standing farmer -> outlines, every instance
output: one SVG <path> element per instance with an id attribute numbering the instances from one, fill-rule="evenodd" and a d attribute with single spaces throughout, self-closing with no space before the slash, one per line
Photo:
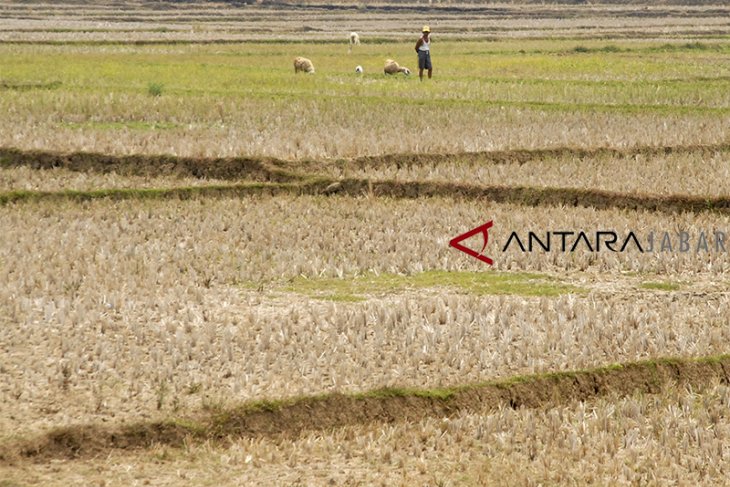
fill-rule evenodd
<path id="1" fill-rule="evenodd" d="M 432 75 L 432 65 L 430 55 L 430 29 L 428 25 L 425 25 L 422 30 L 422 37 L 420 37 L 416 44 L 415 49 L 418 55 L 419 78 L 422 82 L 423 78 L 423 73 L 424 69 L 428 69 L 428 78 L 431 79 Z"/>

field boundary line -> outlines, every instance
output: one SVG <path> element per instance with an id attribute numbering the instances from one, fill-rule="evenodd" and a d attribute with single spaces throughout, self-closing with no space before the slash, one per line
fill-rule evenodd
<path id="1" fill-rule="evenodd" d="M 164 176 L 189 176 L 202 178 L 239 180 L 252 177 L 271 182 L 286 182 L 303 179 L 313 174 L 303 175 L 301 170 L 320 170 L 333 167 L 375 168 L 389 165 L 410 166 L 451 162 L 455 159 L 466 162 L 487 162 L 495 164 L 524 164 L 534 160 L 555 159 L 569 157 L 583 159 L 606 156 L 611 157 L 629 157 L 642 156 L 653 157 L 701 152 L 730 152 L 730 141 L 725 143 L 669 146 L 636 146 L 628 148 L 600 147 L 591 148 L 571 147 L 557 147 L 533 149 L 506 149 L 502 150 L 444 153 L 396 153 L 350 158 L 289 160 L 265 156 L 235 157 L 192 157 L 157 154 L 143 154 L 119 155 L 78 151 L 73 152 L 34 150 L 26 150 L 10 147 L 0 147 L 0 167 L 28 167 L 34 169 L 49 169 L 60 168 L 80 172 L 117 173 L 121 175 Z"/>
<path id="2" fill-rule="evenodd" d="M 87 190 L 16 190 L 0 191 L 0 206 L 35 201 L 84 201 L 98 199 L 180 199 L 226 197 L 244 197 L 252 195 L 325 195 L 336 194 L 354 197 L 367 196 L 407 199 L 429 197 L 484 199 L 499 203 L 508 203 L 526 206 L 563 206 L 655 211 L 668 213 L 712 211 L 730 213 L 730 194 L 721 196 L 682 195 L 662 195 L 583 188 L 511 185 L 483 185 L 446 181 L 382 180 L 363 177 L 337 178 L 323 174 L 332 169 L 361 169 L 394 166 L 398 167 L 459 161 L 465 163 L 524 164 L 530 161 L 571 157 L 586 159 L 603 156 L 619 157 L 654 156 L 700 152 L 730 152 L 730 143 L 708 145 L 668 146 L 641 146 L 627 149 L 603 147 L 589 149 L 564 147 L 541 149 L 524 149 L 446 154 L 395 154 L 344 159 L 291 161 L 269 157 L 196 158 L 165 155 L 115 155 L 81 152 L 25 151 L 13 148 L 0 148 L 0 167 L 28 167 L 38 170 L 60 168 L 80 172 L 116 173 L 120 175 L 186 177 L 223 180 L 231 183 L 159 188 L 114 188 Z"/>
<path id="3" fill-rule="evenodd" d="M 559 147 L 532 149 L 513 149 L 452 153 L 398 153 L 375 156 L 363 156 L 351 159 L 347 162 L 358 167 L 379 167 L 388 165 L 413 166 L 446 162 L 451 162 L 455 159 L 466 162 L 490 162 L 494 164 L 524 164 L 535 160 L 554 159 L 573 157 L 580 159 L 585 159 L 597 157 L 633 157 L 640 156 L 653 157 L 688 154 L 699 152 L 730 152 L 730 142 L 726 143 L 667 146 L 636 146 L 628 148 L 600 147 L 591 148 L 569 147 Z M 310 162 L 306 160 L 302 163 Z"/>
<path id="4" fill-rule="evenodd" d="M 118 155 L 90 152 L 73 152 L 26 150 L 8 147 L 0 147 L 0 167 L 27 167 L 38 170 L 44 170 L 60 168 L 76 172 L 116 173 L 123 176 L 152 176 L 195 177 L 203 179 L 248 180 L 267 182 L 288 182 L 298 180 L 303 177 L 283 168 L 282 160 L 269 157 L 224 157 L 212 158 L 138 154 L 128 155 Z"/>
<path id="5" fill-rule="evenodd" d="M 274 195 L 298 193 L 300 189 L 299 184 L 285 183 L 246 182 L 238 184 L 193 186 L 166 188 L 116 188 L 93 190 L 76 190 L 42 191 L 23 190 L 4 192 L 0 192 L 0 206 L 17 203 L 48 201 L 60 202 L 65 201 L 88 201 L 101 199 L 122 200 L 155 200 L 176 199 L 183 200 L 199 198 L 229 197 L 244 197 L 258 195 Z"/>
<path id="6" fill-rule="evenodd" d="M 688 386 L 697 391 L 716 383 L 730 384 L 730 355 L 691 358 L 666 358 L 612 365 L 591 369 L 519 376 L 488 382 L 436 389 L 387 388 L 352 394 L 332 393 L 281 400 L 266 400 L 246 403 L 238 407 L 189 418 L 172 418 L 167 420 L 112 426 L 95 424 L 77 425 L 58 428 L 33 439 L 15 439 L 0 447 L 0 464 L 12 464 L 24 461 L 42 462 L 54 459 L 73 459 L 99 456 L 114 450 L 134 450 L 161 444 L 180 447 L 191 441 L 211 441 L 224 443 L 236 438 L 295 438 L 310 431 L 329 431 L 343 427 L 375 423 L 418 421 L 428 417 L 452 417 L 458 414 L 491 411 L 504 407 L 519 408 L 539 408 L 608 396 L 622 397 L 638 393 L 657 393 L 670 386 Z"/>
<path id="7" fill-rule="evenodd" d="M 86 201 L 102 199 L 121 200 L 149 200 L 244 197 L 258 195 L 336 195 L 352 197 L 380 197 L 398 199 L 412 199 L 428 197 L 481 200 L 532 207 L 550 206 L 587 207 L 598 209 L 642 210 L 665 213 L 690 212 L 709 212 L 730 213 L 730 196 L 712 197 L 685 195 L 650 195 L 634 193 L 622 193 L 591 189 L 517 186 L 485 186 L 456 183 L 412 181 L 377 180 L 354 178 L 338 180 L 330 178 L 311 178 L 300 182 L 282 183 L 254 182 L 162 188 L 116 188 L 93 190 L 70 190 L 48 191 L 21 190 L 0 192 L 0 206 L 43 201 Z"/>
<path id="8" fill-rule="evenodd" d="M 457 183 L 383 180 L 347 179 L 338 182 L 342 191 L 349 195 L 368 194 L 399 199 L 411 199 L 423 197 L 440 197 L 460 199 L 484 199 L 497 203 L 505 203 L 526 206 L 554 206 L 587 207 L 598 209 L 644 210 L 664 213 L 713 211 L 723 213 L 730 212 L 730 196 L 712 197 L 685 195 L 658 195 L 634 193 L 624 193 L 601 190 L 563 187 L 511 186 L 486 186 Z"/>

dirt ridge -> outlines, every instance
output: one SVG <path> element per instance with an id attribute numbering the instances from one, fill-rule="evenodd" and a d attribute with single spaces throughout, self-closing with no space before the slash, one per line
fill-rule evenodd
<path id="1" fill-rule="evenodd" d="M 88 152 L 65 152 L 32 150 L 28 151 L 12 148 L 0 148 L 0 167 L 27 167 L 39 170 L 61 168 L 77 172 L 114 173 L 130 176 L 151 176 L 194 177 L 203 179 L 246 180 L 274 182 L 287 182 L 300 179 L 300 176 L 284 171 L 282 161 L 273 158 L 255 157 L 199 158 L 166 155 L 116 155 Z"/>
<path id="2" fill-rule="evenodd" d="M 39 437 L 28 440 L 16 440 L 0 447 L 0 464 L 12 464 L 25 461 L 41 462 L 57 459 L 87 458 L 118 450 L 140 449 L 160 444 L 182 447 L 188 441 L 224 442 L 243 437 L 293 438 L 312 431 L 325 431 L 347 426 L 420 420 L 426 417 L 450 417 L 460 413 L 494 410 L 501 407 L 524 408 L 546 407 L 605 396 L 624 396 L 636 393 L 656 393 L 669 386 L 682 385 L 698 390 L 718 382 L 730 384 L 730 355 L 709 357 L 677 359 L 669 358 L 615 365 L 589 370 L 530 375 L 491 382 L 434 390 L 413 390 L 385 389 L 350 395 L 336 393 L 279 401 L 257 402 L 191 419 L 180 419 L 115 426 L 81 425 L 59 428 Z"/>
<path id="3" fill-rule="evenodd" d="M 688 154 L 698 152 L 719 152 L 730 151 L 730 143 L 717 144 L 673 146 L 636 146 L 628 148 L 598 147 L 593 148 L 561 147 L 533 149 L 520 149 L 454 153 L 443 153 L 429 154 L 423 153 L 401 154 L 389 154 L 381 156 L 366 156 L 353 159 L 349 163 L 358 168 L 374 168 L 391 165 L 403 167 L 450 162 L 455 158 L 468 163 L 481 162 L 489 162 L 495 164 L 523 164 L 536 160 L 572 157 L 579 159 L 585 159 L 604 156 L 615 157 L 629 157 L 642 156 L 653 157 L 677 154 Z"/>
<path id="4" fill-rule="evenodd" d="M 730 211 L 730 197 L 711 197 L 684 195 L 659 195 L 632 193 L 621 193 L 595 189 L 516 186 L 485 186 L 457 183 L 409 181 L 405 182 L 384 180 L 376 181 L 361 179 L 348 179 L 338 181 L 339 187 L 330 191 L 351 195 L 372 194 L 376 196 L 406 199 L 425 197 L 438 197 L 476 199 L 485 199 L 498 203 L 509 203 L 527 206 L 559 206 L 590 207 L 598 209 L 611 209 L 644 210 L 667 213 L 714 211 L 724 213 Z"/>
<path id="5" fill-rule="evenodd" d="M 12 191 L 0 192 L 0 206 L 35 201 L 86 201 L 100 199 L 124 200 L 129 199 L 154 199 L 239 198 L 257 195 L 338 195 L 354 197 L 366 196 L 405 199 L 432 197 L 481 200 L 535 207 L 546 206 L 589 207 L 599 209 L 643 210 L 662 213 L 705 212 L 730 213 L 730 196 L 712 197 L 685 195 L 657 195 L 633 193 L 622 193 L 591 189 L 517 186 L 486 186 L 457 183 L 410 181 L 376 180 L 353 178 L 339 180 L 324 178 L 313 178 L 300 182 L 281 183 L 251 182 L 232 184 L 161 188 L 120 188 L 93 190 L 29 191 Z"/>
<path id="6" fill-rule="evenodd" d="M 212 179 L 235 180 L 247 179 L 256 181 L 287 182 L 311 176 L 313 171 L 321 171 L 330 167 L 374 168 L 392 165 L 403 167 L 451 162 L 455 159 L 469 163 L 480 162 L 496 164 L 523 164 L 536 160 L 572 157 L 583 159 L 602 156 L 623 157 L 647 156 L 652 157 L 674 154 L 686 154 L 698 152 L 723 152 L 730 151 L 729 143 L 667 146 L 636 146 L 628 148 L 598 147 L 594 148 L 564 147 L 447 153 L 399 153 L 343 159 L 306 159 L 294 161 L 262 156 L 213 158 L 147 154 L 117 155 L 89 152 L 75 152 L 24 150 L 8 147 L 0 147 L 0 167 L 29 167 L 35 169 L 63 168 L 71 171 L 105 173 L 114 172 L 123 175 L 195 177 Z"/>
<path id="7" fill-rule="evenodd" d="M 327 167 L 348 165 L 362 168 L 394 164 L 398 165 L 435 164 L 455 158 L 463 160 L 498 164 L 515 163 L 522 164 L 534 159 L 570 157 L 589 158 L 604 154 L 620 156 L 655 155 L 701 151 L 730 151 L 730 144 L 692 146 L 638 147 L 630 149 L 601 148 L 591 149 L 563 148 L 501 151 L 455 154 L 400 154 L 331 161 L 302 160 L 294 161 L 259 157 L 199 158 L 158 155 L 137 155 L 121 156 L 82 152 L 68 153 L 0 148 L 0 167 L 29 167 L 40 170 L 63 168 L 74 171 L 108 173 L 112 171 L 122 175 L 188 177 L 234 181 L 230 184 L 206 184 L 195 186 L 156 188 L 115 188 L 88 190 L 57 190 L 53 191 L 13 190 L 0 192 L 0 205 L 37 201 L 84 201 L 105 198 L 117 200 L 130 199 L 189 199 L 193 198 L 240 197 L 255 195 L 342 195 L 356 197 L 365 195 L 401 199 L 436 197 L 460 199 L 484 199 L 499 203 L 508 203 L 526 206 L 558 206 L 637 210 L 668 213 L 713 211 L 723 213 L 730 212 L 730 196 L 662 195 L 628 192 L 624 193 L 596 189 L 561 187 L 486 185 L 441 181 L 407 181 L 354 178 L 339 179 L 321 174 Z"/>

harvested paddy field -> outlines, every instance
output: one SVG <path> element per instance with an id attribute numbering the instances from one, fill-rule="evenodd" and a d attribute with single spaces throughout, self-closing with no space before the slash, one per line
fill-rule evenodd
<path id="1" fill-rule="evenodd" d="M 363 158 L 343 163 L 333 163 L 326 166 L 326 172 L 337 178 L 369 178 L 377 180 L 414 181 L 446 181 L 465 184 L 534 187 L 590 189 L 635 194 L 718 196 L 729 196 L 730 186 L 722 183 L 730 178 L 730 146 L 638 148 L 623 151 L 599 150 L 496 151 L 485 153 L 443 155 L 443 157 L 410 157 Z M 661 179 L 657 179 L 656 174 L 666 175 Z"/>
<path id="2" fill-rule="evenodd" d="M 2 5 L 0 39 L 0 229 L 0 486 L 91 484 L 222 485 L 480 485 L 722 483 L 727 476 L 730 361 L 730 27 L 725 5 L 420 5 L 402 4 L 262 5 L 137 3 L 74 5 L 25 2 Z M 386 57 L 414 69 L 413 34 L 426 22 L 434 29 L 434 79 L 381 74 Z M 313 76 L 293 73 L 293 56 L 309 56 L 317 68 Z M 349 31 L 358 31 L 362 44 L 348 46 Z"/>
<path id="3" fill-rule="evenodd" d="M 407 423 L 373 423 L 305 434 L 295 439 L 273 439 L 263 438 L 236 440 L 225 446 L 190 444 L 182 450 L 161 444 L 140 453 L 112 452 L 102 460 L 86 459 L 41 465 L 24 465 L 8 474 L 11 482 L 62 486 L 80 479 L 87 481 L 104 479 L 105 485 L 128 485 L 153 479 L 157 485 L 178 485 L 185 483 L 228 485 L 259 482 L 288 485 L 471 485 L 554 483 L 602 484 L 671 483 L 723 484 L 728 474 L 727 447 L 729 398 L 727 385 L 714 384 L 701 394 L 672 386 L 657 394 L 612 395 L 587 401 L 521 409 L 507 407 L 461 414 L 454 417 L 427 417 Z"/>
<path id="4" fill-rule="evenodd" d="M 654 357 L 698 357 L 725 353 L 728 339 L 727 252 L 689 253 L 660 252 L 531 254 L 506 251 L 488 274 L 445 244 L 458 231 L 453 222 L 479 220 L 485 210 L 506 229 L 530 225 L 518 206 L 435 199 L 403 200 L 331 197 L 274 197 L 157 202 L 30 203 L 7 207 L 3 213 L 2 255 L 3 346 L 6 350 L 4 400 L 3 431 L 25 433 L 81 422 L 151 420 L 266 398 L 286 398 L 330 392 L 354 393 L 381 388 L 440 388 L 528 374 L 589 368 Z M 728 215 L 673 215 L 584 209 L 544 208 L 530 217 L 562 227 L 590 228 L 609 220 L 619 229 L 640 221 L 642 226 L 687 229 L 730 227 Z M 498 250 L 506 239 L 506 232 L 494 232 Z"/>

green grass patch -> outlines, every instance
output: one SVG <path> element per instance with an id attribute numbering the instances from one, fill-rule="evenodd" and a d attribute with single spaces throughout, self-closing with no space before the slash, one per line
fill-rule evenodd
<path id="1" fill-rule="evenodd" d="M 246 405 L 245 411 L 250 413 L 255 412 L 275 412 L 292 403 L 292 401 L 280 400 L 258 400 L 250 403 Z"/>
<path id="2" fill-rule="evenodd" d="M 151 96 L 157 97 L 162 95 L 164 89 L 164 85 L 161 83 L 149 83 L 147 89 L 147 93 Z"/>
<path id="3" fill-rule="evenodd" d="M 532 296 L 555 296 L 564 294 L 585 292 L 584 290 L 562 282 L 549 276 L 526 273 L 505 273 L 492 271 L 476 272 L 451 272 L 435 270 L 411 275 L 385 274 L 371 274 L 350 278 L 313 278 L 297 277 L 284 286 L 282 290 L 308 295 L 315 298 L 337 301 L 358 301 L 373 295 L 382 295 L 410 290 L 442 288 L 479 295 L 498 294 Z"/>
<path id="4" fill-rule="evenodd" d="M 59 81 L 43 82 L 18 82 L 0 81 L 0 90 L 14 90 L 18 91 L 37 90 L 53 90 L 59 88 L 63 84 Z"/>
<path id="5" fill-rule="evenodd" d="M 600 47 L 586 47 L 582 45 L 577 46 L 568 52 L 579 53 L 615 53 L 631 51 L 627 48 L 622 48 L 612 44 Z"/>
<path id="6" fill-rule="evenodd" d="M 718 44 L 709 44 L 696 41 L 694 42 L 675 44 L 666 43 L 654 49 L 657 51 L 664 52 L 688 51 L 697 50 L 702 51 L 713 50 L 722 51 L 728 47 Z"/>
<path id="7" fill-rule="evenodd" d="M 669 291 L 675 291 L 680 289 L 680 285 L 676 283 L 665 282 L 651 281 L 646 281 L 648 282 L 643 282 L 638 286 L 642 289 L 652 290 Z"/>
<path id="8" fill-rule="evenodd" d="M 204 436 L 206 432 L 206 427 L 205 425 L 190 419 L 182 418 L 174 418 L 164 422 L 163 424 L 168 427 L 173 428 L 178 428 L 182 429 L 195 436 Z"/>

